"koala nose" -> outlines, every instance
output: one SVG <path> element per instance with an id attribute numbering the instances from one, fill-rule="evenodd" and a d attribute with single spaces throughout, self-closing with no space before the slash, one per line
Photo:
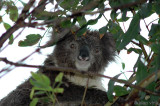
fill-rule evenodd
<path id="1" fill-rule="evenodd" d="M 82 61 L 88 61 L 89 59 L 89 50 L 88 46 L 82 46 L 80 49 L 80 50 L 79 54 L 78 59 Z"/>

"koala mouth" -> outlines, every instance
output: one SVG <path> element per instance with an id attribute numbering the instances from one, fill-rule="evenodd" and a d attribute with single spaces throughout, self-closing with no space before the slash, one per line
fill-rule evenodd
<path id="1" fill-rule="evenodd" d="M 75 64 L 77 69 L 80 70 L 84 71 L 88 71 L 88 69 L 90 66 L 91 65 L 88 57 L 84 58 L 86 59 L 82 58 L 81 57 L 80 55 L 77 60 L 76 58 L 76 60 Z"/>

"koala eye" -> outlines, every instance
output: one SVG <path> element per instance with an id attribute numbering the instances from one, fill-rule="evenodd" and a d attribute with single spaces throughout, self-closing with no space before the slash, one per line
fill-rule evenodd
<path id="1" fill-rule="evenodd" d="M 97 53 L 95 54 L 100 53 L 100 48 L 99 47 L 95 47 L 94 52 Z"/>
<path id="2" fill-rule="evenodd" d="M 72 49 L 76 48 L 76 44 L 72 43 L 70 45 L 71 50 Z"/>

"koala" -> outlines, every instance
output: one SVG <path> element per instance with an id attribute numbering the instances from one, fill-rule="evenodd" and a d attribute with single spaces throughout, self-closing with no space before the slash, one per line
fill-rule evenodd
<path id="1" fill-rule="evenodd" d="M 76 33 L 73 32 L 73 30 L 69 29 L 64 35 L 63 37 L 59 38 L 57 42 L 54 50 L 53 53 L 48 56 L 44 63 L 44 66 L 54 66 L 59 67 L 70 68 L 82 71 L 88 72 L 92 72 L 102 74 L 110 61 L 114 61 L 115 53 L 115 46 L 114 41 L 111 34 L 107 33 L 100 39 L 100 35 L 97 31 L 93 31 L 87 30 L 85 34 L 80 36 L 76 36 Z M 64 88 L 64 92 L 61 94 L 57 94 L 56 96 L 59 102 L 59 103 L 55 105 L 70 106 L 77 106 L 81 105 L 81 103 L 85 89 L 85 88 L 88 83 L 88 87 L 84 101 L 85 105 L 90 105 L 90 106 L 94 105 L 103 106 L 108 100 L 106 91 L 102 84 L 101 78 L 97 76 L 93 76 L 89 77 L 84 75 L 75 74 L 75 73 L 64 72 L 63 83 L 60 87 Z M 0 106 L 29 106 L 31 100 L 29 96 L 31 91 L 32 86 L 29 81 L 28 79 L 27 81 L 20 85 L 13 91 L 7 96 L 0 101 Z M 49 70 L 45 69 L 39 69 L 39 71 L 37 71 L 46 75 L 50 78 L 51 82 L 54 82 L 55 78 L 59 73 L 58 71 Z M 38 103 L 37 106 L 49 106 L 53 104 L 47 103 Z M 48 42 L 52 42 L 54 38 L 54 36 L 52 36 L 50 41 Z M 61 28 L 61 32 L 59 34 L 65 30 Z"/>

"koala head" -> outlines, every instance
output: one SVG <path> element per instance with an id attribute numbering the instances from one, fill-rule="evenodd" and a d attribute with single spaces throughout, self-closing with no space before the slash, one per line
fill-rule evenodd
<path id="1" fill-rule="evenodd" d="M 107 65 L 109 61 L 113 60 L 114 54 L 114 42 L 110 34 L 108 34 L 106 33 L 100 40 L 100 36 L 98 32 L 94 31 L 87 31 L 85 35 L 77 36 L 75 34 L 69 33 L 58 42 L 52 55 L 55 63 L 58 66 L 63 67 L 67 67 L 76 69 L 84 71 L 89 71 L 98 72 L 102 70 Z"/>

